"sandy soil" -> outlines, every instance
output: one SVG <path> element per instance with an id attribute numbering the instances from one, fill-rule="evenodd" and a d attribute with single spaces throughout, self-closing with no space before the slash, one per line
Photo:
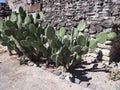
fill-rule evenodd
<path id="1" fill-rule="evenodd" d="M 32 67 L 24 65 L 20 66 L 19 63 L 14 56 L 10 57 L 8 54 L 8 52 L 1 54 L 0 55 L 0 90 L 91 90 L 86 88 L 79 86 L 81 85 L 74 84 L 70 82 L 60 79 L 58 76 L 54 75 L 46 70 L 42 70 L 41 68 L 36 67 Z"/>

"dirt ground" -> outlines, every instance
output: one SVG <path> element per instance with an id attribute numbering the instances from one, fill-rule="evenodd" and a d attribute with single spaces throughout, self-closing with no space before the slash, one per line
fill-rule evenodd
<path id="1" fill-rule="evenodd" d="M 47 70 L 43 70 L 40 68 L 36 67 L 32 67 L 24 65 L 20 66 L 18 60 L 17 62 L 16 57 L 12 56 L 11 58 L 8 53 L 7 51 L 6 53 L 4 53 L 0 54 L 0 90 L 90 90 L 90 89 L 82 87 L 79 85 L 63 80 L 58 77 L 59 76 L 54 75 L 48 71 Z"/>

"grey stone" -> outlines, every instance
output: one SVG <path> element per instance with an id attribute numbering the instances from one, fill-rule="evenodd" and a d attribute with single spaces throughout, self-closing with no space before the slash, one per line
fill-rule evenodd
<path id="1" fill-rule="evenodd" d="M 70 81 L 68 82 L 73 82 L 74 80 L 75 79 L 71 76 L 67 75 L 65 78 L 65 80 Z"/>
<path id="2" fill-rule="evenodd" d="M 109 49 L 107 50 L 111 49 L 111 46 L 109 45 L 107 45 L 99 43 L 96 45 L 100 48 L 105 49 Z"/>
<path id="3" fill-rule="evenodd" d="M 34 63 L 33 67 L 37 67 L 36 63 L 35 65 Z"/>
<path id="4" fill-rule="evenodd" d="M 28 66 L 33 66 L 35 64 L 32 62 L 28 61 L 27 65 L 28 63 Z"/>
<path id="5" fill-rule="evenodd" d="M 81 80 L 77 78 L 75 78 L 74 81 L 74 83 L 79 84 L 80 84 Z"/>
<path id="6" fill-rule="evenodd" d="M 64 78 L 68 75 L 62 74 L 60 75 L 60 79 L 66 79 Z"/>
<path id="7" fill-rule="evenodd" d="M 112 27 L 113 23 L 112 20 L 106 20 L 102 22 L 102 26 L 106 28 L 108 28 Z"/>
<path id="8" fill-rule="evenodd" d="M 41 69 L 46 70 L 47 69 L 45 65 L 43 65 L 42 64 Z"/>
<path id="9" fill-rule="evenodd" d="M 65 79 L 66 80 L 70 82 L 71 80 L 69 76 L 66 76 Z"/>
<path id="10" fill-rule="evenodd" d="M 104 29 L 103 32 L 111 32 L 112 30 L 112 28 L 106 28 L 108 29 Z"/>
<path id="11" fill-rule="evenodd" d="M 88 87 L 90 83 L 88 82 L 80 82 L 80 85 L 84 87 Z"/>
<path id="12" fill-rule="evenodd" d="M 97 32 L 96 28 L 94 24 L 91 24 L 90 26 L 89 33 L 92 34 L 96 34 Z"/>
<path id="13" fill-rule="evenodd" d="M 96 28 L 97 33 L 104 31 L 103 30 L 102 26 L 100 24 L 96 24 L 98 25 L 95 25 L 95 30 Z"/>
<path id="14" fill-rule="evenodd" d="M 53 74 L 57 75 L 58 76 L 63 72 L 55 70 L 54 72 L 53 70 Z"/>
<path id="15" fill-rule="evenodd" d="M 110 57 L 106 56 L 104 56 L 101 58 L 105 61 L 108 61 L 109 63 Z"/>
<path id="16" fill-rule="evenodd" d="M 109 56 L 110 52 L 110 50 L 106 49 L 102 49 L 101 52 L 102 50 L 103 55 L 108 56 Z"/>
<path id="17" fill-rule="evenodd" d="M 111 45 L 112 43 L 112 41 L 107 41 L 106 40 L 105 45 Z"/>

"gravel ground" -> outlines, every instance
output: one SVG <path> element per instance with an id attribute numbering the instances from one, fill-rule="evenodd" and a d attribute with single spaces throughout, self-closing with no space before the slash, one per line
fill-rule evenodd
<path id="1" fill-rule="evenodd" d="M 64 80 L 59 79 L 59 77 L 45 70 L 40 69 L 42 68 L 35 67 L 31 67 L 24 65 L 20 66 L 18 61 L 17 61 L 15 56 L 10 57 L 8 54 L 8 52 L 5 53 L 1 54 L 0 55 L 0 90 L 90 90 L 90 89 L 82 87 L 82 86 L 75 84 L 72 83 Z"/>

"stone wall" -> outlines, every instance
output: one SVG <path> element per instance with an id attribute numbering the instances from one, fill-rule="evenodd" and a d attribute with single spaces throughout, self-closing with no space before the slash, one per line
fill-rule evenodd
<path id="1" fill-rule="evenodd" d="M 50 23 L 56 27 L 58 29 L 63 26 L 69 31 L 70 30 L 72 30 L 72 28 L 77 26 L 78 23 L 82 20 L 84 20 L 85 21 L 87 25 L 85 31 L 87 33 L 93 38 L 95 37 L 97 33 L 102 32 L 109 32 L 114 31 L 118 32 L 119 28 L 118 27 L 120 22 L 119 18 L 120 12 L 120 1 L 118 0 L 44 0 L 42 1 L 43 7 L 42 9 L 45 13 L 45 21 Z M 101 58 L 96 54 L 98 53 L 101 55 L 103 60 L 108 61 L 109 61 L 109 54 L 111 47 L 111 41 L 108 41 L 104 44 L 98 44 L 98 45 L 97 49 L 93 50 L 90 50 L 91 54 L 87 54 L 85 57 L 89 56 L 93 57 L 94 60 L 97 57 L 99 59 Z M 101 52 L 102 50 L 102 54 Z"/>

